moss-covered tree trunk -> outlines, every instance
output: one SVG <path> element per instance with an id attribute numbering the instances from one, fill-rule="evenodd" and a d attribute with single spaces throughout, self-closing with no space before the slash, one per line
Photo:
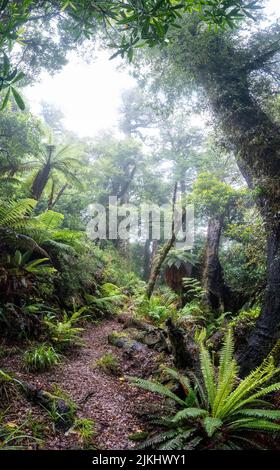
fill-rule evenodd
<path id="1" fill-rule="evenodd" d="M 151 243 L 150 239 L 148 239 L 145 241 L 144 250 L 144 254 L 143 273 L 143 278 L 146 282 L 148 280 L 150 275 L 151 261 Z"/>
<path id="2" fill-rule="evenodd" d="M 255 70 L 261 69 L 264 65 L 280 48 L 280 44 L 268 43 L 267 50 L 259 53 L 257 48 L 250 54 L 247 50 L 246 57 L 242 56 L 221 36 L 212 35 L 208 39 L 207 45 L 209 57 L 205 62 L 205 56 L 199 65 L 196 57 L 195 67 L 198 78 L 206 91 L 214 114 L 219 120 L 221 128 L 230 148 L 236 155 L 239 168 L 251 189 L 254 189 L 257 196 L 256 201 L 267 228 L 267 293 L 260 318 L 248 341 L 248 347 L 246 352 L 240 360 L 241 374 L 245 374 L 260 364 L 275 343 L 280 325 L 280 261 L 279 257 L 280 195 L 280 130 L 278 125 L 272 121 L 252 95 L 250 87 L 250 74 Z"/>
<path id="3" fill-rule="evenodd" d="M 163 264 L 170 250 L 173 246 L 175 242 L 176 238 L 175 222 L 174 218 L 175 212 L 175 206 L 177 198 L 177 183 L 175 183 L 173 195 L 172 206 L 172 226 L 171 237 L 164 245 L 161 249 L 159 255 L 154 258 L 150 276 L 146 291 L 146 295 L 149 300 L 152 295 L 159 275 Z"/>
<path id="4" fill-rule="evenodd" d="M 203 284 L 205 292 L 205 303 L 213 310 L 223 311 L 227 308 L 228 304 L 229 290 L 225 283 L 223 272 L 219 257 L 219 248 L 223 225 L 223 216 L 217 216 L 215 217 L 211 217 L 208 222 L 208 226 L 206 246 L 205 264 L 203 276 Z"/>
<path id="5" fill-rule="evenodd" d="M 241 375 L 244 376 L 259 364 L 260 360 L 269 354 L 279 336 L 280 316 L 280 221 L 267 226 L 268 237 L 267 246 L 267 289 L 262 313 L 258 320 L 254 329 L 248 340 L 248 347 L 240 362 L 241 364 Z"/>

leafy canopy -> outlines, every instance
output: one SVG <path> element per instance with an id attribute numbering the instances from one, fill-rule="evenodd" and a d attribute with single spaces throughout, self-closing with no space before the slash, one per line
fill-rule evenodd
<path id="1" fill-rule="evenodd" d="M 168 0 L 116 1 L 97 0 L 93 1 L 83 0 L 72 1 L 68 0 L 57 0 L 35 1 L 31 0 L 15 1 L 1 0 L 0 5 L 1 24 L 0 29 L 0 49 L 2 53 L 2 58 L 0 68 L 0 91 L 6 90 L 2 103 L 2 110 L 6 107 L 11 94 L 20 109 L 24 109 L 25 105 L 23 100 L 14 85 L 21 81 L 24 77 L 24 73 L 11 65 L 10 52 L 16 42 L 24 47 L 29 46 L 37 37 L 36 28 L 32 30 L 32 24 L 38 22 L 57 22 L 57 33 L 64 37 L 74 36 L 74 42 L 77 43 L 94 36 L 98 27 L 105 27 L 106 34 L 110 40 L 110 46 L 117 49 L 115 55 L 127 55 L 130 60 L 133 54 L 133 48 L 145 45 L 151 46 L 164 41 L 168 41 L 167 36 L 170 27 L 178 27 L 177 22 L 184 13 L 191 13 L 195 12 L 200 20 L 216 27 L 234 26 L 234 22 L 245 16 L 251 16 L 251 11 L 257 8 L 257 1 L 235 0 L 213 0 L 209 1 L 201 0 Z M 31 31 L 31 35 L 26 35 L 26 31 Z"/>

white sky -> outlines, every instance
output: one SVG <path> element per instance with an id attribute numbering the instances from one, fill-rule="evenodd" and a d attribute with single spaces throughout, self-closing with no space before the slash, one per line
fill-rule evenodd
<path id="1" fill-rule="evenodd" d="M 109 60 L 110 54 L 107 52 L 101 51 L 94 55 L 97 56 L 90 65 L 75 54 L 71 54 L 69 62 L 62 71 L 54 76 L 51 76 L 47 73 L 43 73 L 41 77 L 41 81 L 32 86 L 25 89 L 25 95 L 30 103 L 32 111 L 36 113 L 40 112 L 40 101 L 46 101 L 53 104 L 62 111 L 65 117 L 64 124 L 66 128 L 75 132 L 81 137 L 95 135 L 99 130 L 107 128 L 117 127 L 118 111 L 121 101 L 121 94 L 123 90 L 135 86 L 135 82 L 131 76 L 126 72 L 118 70 L 119 60 Z"/>
<path id="2" fill-rule="evenodd" d="M 121 95 L 123 90 L 133 87 L 136 83 L 128 73 L 123 70 L 118 70 L 119 61 L 115 59 L 109 62 L 109 52 L 100 51 L 90 65 L 79 58 L 72 52 L 69 62 L 60 73 L 52 76 L 46 73 L 42 74 L 40 81 L 31 87 L 26 88 L 24 93 L 30 104 L 32 111 L 36 113 L 40 112 L 40 104 L 42 100 L 53 104 L 61 110 L 65 116 L 64 123 L 65 127 L 82 137 L 87 136 L 95 136 L 101 129 L 117 128 L 118 111 L 121 101 Z M 280 16 L 280 0 L 269 0 L 267 11 L 273 15 Z"/>

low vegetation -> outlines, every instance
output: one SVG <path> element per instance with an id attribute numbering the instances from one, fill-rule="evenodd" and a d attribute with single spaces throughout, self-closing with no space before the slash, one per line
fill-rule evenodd
<path id="1" fill-rule="evenodd" d="M 57 353 L 53 347 L 47 344 L 41 344 L 25 352 L 23 358 L 23 364 L 26 371 L 33 372 L 42 372 L 48 370 L 52 367 L 58 365 L 60 362 L 61 358 L 60 354 Z"/>
<path id="2" fill-rule="evenodd" d="M 180 387 L 180 396 L 175 393 L 168 387 L 156 382 L 134 378 L 130 378 L 131 383 L 146 390 L 164 395 L 174 403 L 173 414 L 161 418 L 157 417 L 154 422 L 161 427 L 166 428 L 165 432 L 157 432 L 144 442 L 142 446 L 165 450 L 186 449 L 236 449 L 262 447 L 257 432 L 266 433 L 280 433 L 280 427 L 280 411 L 273 408 L 270 402 L 264 399 L 274 392 L 280 390 L 280 383 L 275 380 L 280 370 L 275 365 L 272 357 L 267 358 L 261 365 L 242 380 L 238 380 L 238 368 L 233 355 L 233 342 L 231 330 L 226 335 L 224 346 L 220 354 L 219 365 L 215 368 L 212 358 L 202 342 L 200 346 L 200 370 L 198 375 L 192 374 L 187 376 L 173 369 L 164 368 L 165 373 L 171 377 Z"/>
<path id="3" fill-rule="evenodd" d="M 96 360 L 96 365 L 106 373 L 116 375 L 120 372 L 120 367 L 118 358 L 113 354 L 111 353 L 107 353 L 97 361 Z"/>

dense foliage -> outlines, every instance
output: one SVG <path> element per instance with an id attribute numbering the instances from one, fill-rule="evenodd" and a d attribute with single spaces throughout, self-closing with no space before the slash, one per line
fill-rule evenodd
<path id="1" fill-rule="evenodd" d="M 264 1 L 226 0 L 64 1 L 1 1 L 0 8 L 0 327 L 0 449 L 44 448 L 44 434 L 72 440 L 78 448 L 94 448 L 97 434 L 92 412 L 81 417 L 82 405 L 96 395 L 119 401 L 138 407 L 156 393 L 167 398 L 162 407 L 156 407 L 152 422 L 140 421 L 147 428 L 130 435 L 130 443 L 145 439 L 140 446 L 158 449 L 238 449 L 279 447 L 279 370 L 278 332 L 280 323 L 279 112 L 279 24 L 269 25 L 263 22 Z M 75 49 L 89 60 L 97 43 L 131 70 L 137 85 L 123 93 L 116 130 L 106 129 L 95 136 L 80 138 L 65 128 L 62 112 L 50 103 L 41 102 L 40 118 L 31 112 L 23 88 L 37 80 L 43 70 L 53 74 L 62 69 Z M 64 375 L 80 357 L 79 368 L 68 391 L 76 393 L 78 371 L 88 393 L 75 404 L 68 392 L 45 383 Z M 28 401 L 41 406 L 42 422 L 31 415 L 12 417 Z M 132 395 L 129 381 L 153 395 Z M 140 420 L 139 416 L 120 433 L 126 438 Z M 126 236 L 111 235 L 111 218 Z M 181 228 L 174 222 L 177 211 L 182 215 Z M 135 378 L 123 377 L 134 368 L 139 375 Z M 102 235 L 93 236 L 100 223 L 104 229 Z M 96 207 L 102 207 L 102 218 L 95 218 Z M 144 206 L 147 220 L 139 217 Z M 169 232 L 163 224 L 170 220 Z"/>

